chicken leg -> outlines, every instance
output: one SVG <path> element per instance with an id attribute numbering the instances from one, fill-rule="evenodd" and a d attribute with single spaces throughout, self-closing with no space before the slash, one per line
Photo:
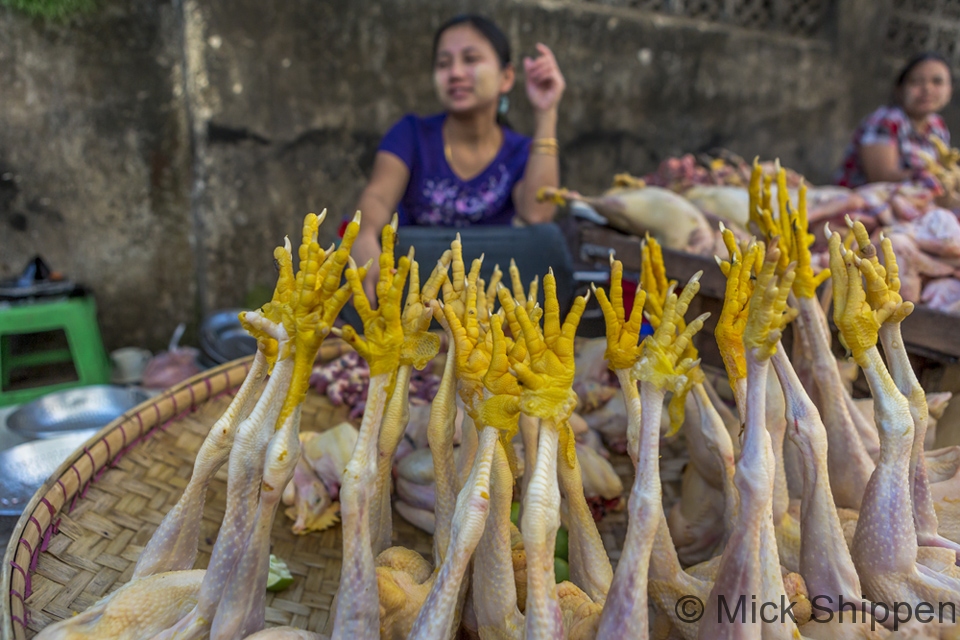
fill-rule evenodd
<path id="1" fill-rule="evenodd" d="M 666 389 L 679 390 L 687 384 L 687 375 L 698 363 L 680 359 L 694 335 L 702 326 L 708 313 L 691 323 L 678 335 L 677 329 L 690 302 L 698 290 L 700 272 L 691 279 L 678 299 L 671 286 L 667 293 L 661 320 L 651 340 L 644 343 L 643 353 L 633 370 L 641 382 L 640 397 L 642 407 L 636 476 L 628 504 L 629 522 L 622 554 L 600 618 L 598 637 L 621 637 L 648 638 L 647 578 L 651 552 L 662 514 L 662 495 L 659 473 L 660 418 Z M 635 337 L 639 332 L 639 317 L 632 314 L 629 322 L 598 292 L 598 297 L 608 323 L 608 346 L 614 336 L 636 349 Z"/>
<path id="2" fill-rule="evenodd" d="M 750 186 L 750 219 L 769 240 L 779 236 L 785 240 L 781 245 L 780 272 L 791 262 L 797 262 L 794 290 L 801 320 L 797 328 L 804 333 L 805 342 L 810 344 L 813 373 L 821 403 L 820 409 L 829 439 L 828 456 L 833 494 L 838 507 L 857 509 L 874 464 L 850 414 L 850 406 L 845 400 L 842 380 L 831 347 L 830 333 L 822 308 L 816 298 L 816 288 L 831 274 L 826 270 L 814 276 L 812 269 L 809 248 L 814 239 L 808 232 L 805 185 L 801 185 L 797 209 L 793 211 L 789 201 L 783 169 L 779 169 L 777 177 L 780 217 L 775 220 L 769 207 L 762 208 L 759 165 L 755 161 Z M 799 238 L 798 242 L 790 241 L 794 234 Z"/>
<path id="3" fill-rule="evenodd" d="M 527 587 L 525 617 L 526 639 L 562 637 L 564 632 L 562 615 L 557 598 L 553 554 L 559 522 L 560 499 L 557 472 L 557 458 L 561 428 L 570 428 L 565 424 L 577 404 L 576 395 L 572 390 L 574 371 L 573 341 L 586 301 L 583 297 L 576 297 L 565 321 L 561 326 L 555 278 L 551 270 L 544 278 L 544 325 L 542 330 L 532 321 L 524 306 L 516 306 L 516 314 L 531 363 L 514 362 L 514 370 L 523 389 L 520 405 L 523 413 L 540 419 L 540 431 L 536 462 L 528 488 L 527 504 L 521 519 L 521 528 L 527 564 Z M 574 446 L 573 437 L 565 441 L 571 451 Z"/>
<path id="4" fill-rule="evenodd" d="M 134 569 L 131 580 L 162 572 L 192 569 L 195 561 L 205 498 L 209 484 L 229 455 L 238 426 L 249 414 L 268 368 L 267 358 L 262 348 L 258 348 L 251 369 L 230 405 L 210 430 L 197 455 L 191 477 L 176 505 L 166 514 L 144 549 Z"/>
<path id="5" fill-rule="evenodd" d="M 411 248 L 410 286 L 402 318 L 404 329 L 404 342 L 394 390 L 387 405 L 380 431 L 378 450 L 378 470 L 375 507 L 371 512 L 371 535 L 374 542 L 374 555 L 391 546 L 392 530 L 391 477 L 394 456 L 409 421 L 409 382 L 413 368 L 420 370 L 438 353 L 440 346 L 439 336 L 428 332 L 432 314 L 429 301 L 435 298 L 446 276 L 447 267 L 441 260 L 425 284 L 421 295 L 418 263 L 413 258 L 413 249 Z M 397 220 L 395 215 L 393 222 L 383 229 L 382 246 L 395 241 Z M 393 261 L 393 250 L 381 253 L 381 260 Z"/>
<path id="6" fill-rule="evenodd" d="M 375 496 L 376 488 L 379 430 L 382 421 L 390 379 L 397 374 L 404 337 L 401 319 L 400 301 L 410 267 L 410 260 L 405 256 L 401 258 L 393 276 L 392 243 L 385 243 L 384 253 L 389 252 L 389 261 L 381 261 L 380 279 L 377 286 L 379 307 L 373 311 L 363 289 L 361 276 L 352 260 L 346 276 L 353 293 L 354 305 L 363 322 L 364 334 L 363 339 L 348 325 L 343 330 L 343 338 L 370 364 L 370 379 L 367 402 L 354 452 L 346 467 L 340 492 L 344 563 L 342 567 L 332 636 L 334 640 L 376 640 L 379 636 L 379 616 L 380 606 L 368 514 Z"/>
<path id="7" fill-rule="evenodd" d="M 775 539 L 773 516 L 773 496 L 775 464 L 770 435 L 765 425 L 766 379 L 770 358 L 775 350 L 787 319 L 786 302 L 794 276 L 792 269 L 788 269 L 779 283 L 773 274 L 780 255 L 775 245 L 769 248 L 750 300 L 749 311 L 743 335 L 747 369 L 747 407 L 743 448 L 736 470 L 735 483 L 740 495 L 740 513 L 721 560 L 718 576 L 707 602 L 699 630 L 699 638 L 800 638 L 795 622 L 785 609 L 771 619 L 765 617 L 767 602 L 785 605 L 787 601 Z M 746 616 L 747 597 L 754 597 L 762 603 L 760 620 Z M 738 625 L 733 619 L 740 603 L 742 616 Z M 724 612 L 729 618 L 723 622 Z"/>
<path id="8" fill-rule="evenodd" d="M 827 437 L 817 409 L 807 394 L 783 349 L 779 348 L 771 361 L 784 389 L 789 423 L 788 436 L 799 448 L 803 474 L 800 566 L 815 613 L 839 612 L 841 603 L 853 603 L 857 610 L 877 611 L 877 606 L 861 598 L 862 590 L 830 491 L 826 451 Z M 872 615 L 845 620 L 828 614 L 800 628 L 806 636 L 829 638 L 844 637 L 882 636 Z M 882 607 L 883 620 L 889 616 Z"/>
<path id="9" fill-rule="evenodd" d="M 910 461 L 910 476 L 913 486 L 912 494 L 915 525 L 920 546 L 944 547 L 955 552 L 960 551 L 960 544 L 938 534 L 938 520 L 926 467 L 926 460 L 923 450 L 929 417 L 926 395 L 921 387 L 910 363 L 900 329 L 901 321 L 914 310 L 912 303 L 904 303 L 899 295 L 899 270 L 891 241 L 881 235 L 881 245 L 885 258 L 883 267 L 878 261 L 876 248 L 870 243 L 869 236 L 863 224 L 858 222 L 852 228 L 859 246 L 858 256 L 869 263 L 863 269 L 874 272 L 868 279 L 869 296 L 878 298 L 871 306 L 880 307 L 880 297 L 889 297 L 899 306 L 897 313 L 891 315 L 881 326 L 878 333 L 886 356 L 890 373 L 899 391 L 907 398 L 914 427 Z"/>
<path id="10" fill-rule="evenodd" d="M 908 401 L 897 388 L 876 347 L 880 326 L 891 316 L 903 313 L 904 307 L 894 297 L 885 295 L 867 298 L 861 277 L 862 268 L 872 287 L 877 275 L 869 260 L 860 260 L 851 252 L 842 252 L 839 234 L 829 234 L 832 277 L 834 281 L 834 317 L 844 342 L 865 375 L 874 398 L 875 414 L 881 445 L 878 463 L 865 492 L 853 542 L 852 557 L 866 597 L 874 601 L 888 604 L 905 601 L 915 606 L 920 602 L 941 603 L 960 603 L 960 581 L 917 564 L 918 546 L 913 514 L 910 460 L 913 441 L 913 422 Z"/>

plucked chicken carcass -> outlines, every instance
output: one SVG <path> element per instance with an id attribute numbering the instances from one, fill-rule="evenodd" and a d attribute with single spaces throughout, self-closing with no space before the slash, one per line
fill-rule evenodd
<path id="1" fill-rule="evenodd" d="M 345 422 L 323 432 L 300 432 L 301 457 L 296 466 L 293 478 L 287 485 L 282 496 L 286 516 L 295 522 L 292 526 L 293 533 L 301 535 L 314 531 L 323 531 L 338 522 L 339 505 L 338 498 L 344 469 L 356 444 L 358 432 L 352 424 Z"/>
<path id="2" fill-rule="evenodd" d="M 931 280 L 924 288 L 920 300 L 929 307 L 935 309 L 949 313 L 954 313 L 960 310 L 960 280 L 953 278 L 942 278 Z"/>
<path id="3" fill-rule="evenodd" d="M 699 255 L 708 255 L 713 251 L 714 239 L 712 229 L 703 214 L 691 203 L 683 197 L 671 191 L 658 187 L 615 187 L 599 197 L 588 197 L 565 189 L 543 188 L 538 193 L 538 200 L 547 200 L 562 205 L 572 201 L 582 202 L 590 206 L 610 222 L 611 226 L 623 232 L 642 237 L 648 232 L 666 247 Z"/>

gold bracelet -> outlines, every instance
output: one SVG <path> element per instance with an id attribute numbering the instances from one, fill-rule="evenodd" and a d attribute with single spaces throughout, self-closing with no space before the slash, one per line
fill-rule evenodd
<path id="1" fill-rule="evenodd" d="M 557 156 L 559 155 L 559 144 L 556 138 L 542 138 L 533 140 L 531 147 L 531 154 L 535 154 L 537 153 L 546 155 Z"/>

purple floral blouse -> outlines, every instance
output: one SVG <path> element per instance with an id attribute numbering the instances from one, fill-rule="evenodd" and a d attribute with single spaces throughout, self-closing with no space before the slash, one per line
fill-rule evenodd
<path id="1" fill-rule="evenodd" d="M 478 175 L 466 181 L 455 174 L 445 158 L 442 131 L 442 126 L 447 114 L 442 113 L 422 118 L 411 114 L 404 117 L 391 128 L 383 138 L 377 150 L 392 153 L 405 163 L 410 172 L 409 182 L 398 207 L 400 225 L 440 226 L 463 227 L 473 225 L 509 225 L 516 212 L 512 196 L 513 188 L 523 178 L 532 140 L 503 127 L 504 140 L 494 160 Z"/>

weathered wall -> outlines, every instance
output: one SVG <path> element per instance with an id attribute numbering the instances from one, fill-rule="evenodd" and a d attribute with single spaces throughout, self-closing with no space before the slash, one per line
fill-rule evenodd
<path id="1" fill-rule="evenodd" d="M 64 26 L 51 26 L 0 10 L 0 175 L 0 209 L 0 276 L 15 273 L 34 252 L 97 290 L 109 347 L 132 343 L 160 347 L 178 320 L 196 321 L 205 310 L 244 304 L 273 283 L 272 248 L 286 233 L 295 239 L 304 213 L 329 208 L 324 240 L 330 241 L 341 216 L 352 213 L 381 134 L 405 112 L 435 110 L 429 59 L 433 28 L 461 9 L 488 11 L 509 34 L 517 60 L 541 41 L 553 47 L 569 85 L 561 106 L 562 171 L 566 185 L 588 192 L 602 190 L 616 172 L 646 173 L 666 156 L 724 146 L 744 156 L 778 157 L 816 182 L 828 180 L 854 124 L 886 95 L 891 70 L 878 51 L 887 0 L 837 0 L 827 35 L 819 40 L 799 39 L 650 14 L 606 4 L 523 0 L 483 2 L 388 0 L 375 4 L 338 0 L 267 3 L 257 0 L 182 0 L 154 3 L 106 0 L 102 12 Z M 511 96 L 510 118 L 517 129 L 529 132 L 532 123 L 520 82 Z"/>
<path id="2" fill-rule="evenodd" d="M 60 26 L 31 21 L 6 9 L 0 11 L 0 278 L 18 273 L 33 254 L 40 254 L 52 267 L 91 287 L 96 293 L 106 341 L 112 346 L 141 343 L 156 346 L 182 320 L 191 321 L 195 305 L 194 266 L 189 206 L 190 154 L 179 81 L 181 50 L 177 37 L 178 16 L 171 5 L 145 1 L 107 4 L 97 15 Z"/>

